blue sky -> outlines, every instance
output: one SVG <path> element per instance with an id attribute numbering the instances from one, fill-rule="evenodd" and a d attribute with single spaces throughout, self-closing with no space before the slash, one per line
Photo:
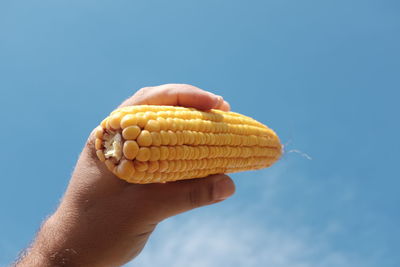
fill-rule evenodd
<path id="1" fill-rule="evenodd" d="M 253 117 L 275 129 L 288 150 L 299 150 L 311 156 L 312 161 L 298 153 L 287 153 L 279 163 L 269 169 L 232 175 L 237 185 L 236 195 L 223 203 L 189 212 L 162 223 L 151 238 L 143 253 L 127 266 L 221 266 L 332 267 L 336 266 L 393 267 L 400 265 L 398 246 L 400 235 L 398 155 L 400 148 L 399 104 L 400 72 L 400 2 L 395 0 L 311 1 L 278 0 L 272 1 L 176 1 L 82 1 L 40 0 L 20 1 L 2 0 L 0 4 L 0 105 L 2 151 L 0 158 L 2 174 L 0 181 L 0 264 L 5 266 L 13 260 L 21 249 L 27 246 L 45 217 L 54 210 L 66 186 L 75 162 L 90 130 L 119 103 L 140 87 L 168 83 L 189 83 L 222 95 L 231 103 L 233 110 Z"/>

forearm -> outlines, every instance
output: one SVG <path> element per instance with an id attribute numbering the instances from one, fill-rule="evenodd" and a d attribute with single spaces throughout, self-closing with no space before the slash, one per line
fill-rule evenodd
<path id="1" fill-rule="evenodd" d="M 57 211 L 44 222 L 34 241 L 30 247 L 16 264 L 16 267 L 37 266 L 80 266 L 103 267 L 120 266 L 127 262 L 138 254 L 143 247 L 149 235 L 154 229 L 155 224 L 143 224 L 142 220 L 135 220 L 127 223 L 126 220 L 127 209 L 121 209 L 119 213 L 115 210 L 104 210 L 98 211 L 98 206 L 106 207 L 111 200 L 99 198 L 93 204 L 83 205 L 80 209 L 73 203 L 80 200 L 72 200 L 73 196 L 68 197 L 64 196 L 63 201 Z"/>
<path id="2" fill-rule="evenodd" d="M 30 247 L 22 254 L 20 258 L 15 264 L 16 267 L 23 267 L 27 266 L 32 267 L 38 266 L 42 267 L 53 266 L 71 266 L 70 258 L 69 254 L 73 251 L 66 249 L 61 249 L 60 239 L 61 241 L 60 234 L 61 234 L 55 226 L 54 219 L 55 215 L 51 215 L 43 224 L 34 241 Z"/>
<path id="3" fill-rule="evenodd" d="M 17 267 L 34 266 L 88 266 L 104 266 L 97 263 L 98 256 L 95 251 L 88 249 L 89 247 L 93 246 L 89 234 L 89 228 L 87 215 L 69 202 L 71 201 L 66 201 L 65 195 L 57 211 L 46 219 L 40 228 L 33 243 L 25 252 L 16 265 Z"/>
<path id="4" fill-rule="evenodd" d="M 95 267 L 99 266 L 116 266 L 111 257 L 107 257 L 98 254 L 100 249 L 94 244 L 97 240 L 90 234 L 90 230 L 91 226 L 87 223 L 88 220 L 86 214 L 76 212 L 70 207 L 66 208 L 62 203 L 58 210 L 44 222 L 34 241 L 17 262 L 14 266 L 19 267 L 34 267 L 38 266 L 42 267 L 69 266 L 91 266 Z M 99 232 L 94 225 L 94 232 Z"/>

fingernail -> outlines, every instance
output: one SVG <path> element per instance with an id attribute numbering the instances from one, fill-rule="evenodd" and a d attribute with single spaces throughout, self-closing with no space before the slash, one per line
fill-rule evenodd
<path id="1" fill-rule="evenodd" d="M 217 95 L 216 98 L 217 96 L 218 101 L 216 107 L 217 108 L 218 108 L 222 105 L 224 100 L 222 96 Z"/>
<path id="2" fill-rule="evenodd" d="M 227 198 L 233 194 L 235 190 L 235 187 L 231 179 L 226 176 L 215 182 L 213 196 L 215 201 L 216 200 L 223 200 Z"/>

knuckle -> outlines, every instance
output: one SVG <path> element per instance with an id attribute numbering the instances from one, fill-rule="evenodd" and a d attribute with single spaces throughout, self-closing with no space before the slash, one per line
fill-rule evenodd
<path id="1" fill-rule="evenodd" d="M 97 127 L 93 129 L 89 135 L 86 141 L 86 146 L 90 147 L 94 147 L 96 138 L 95 135 L 95 134 Z"/>
<path id="2" fill-rule="evenodd" d="M 96 151 L 95 146 L 95 142 L 96 136 L 95 138 L 94 130 L 93 130 L 87 139 L 85 145 L 85 150 L 89 151 L 89 155 L 93 158 L 97 159 Z"/>
<path id="3" fill-rule="evenodd" d="M 144 103 L 146 99 L 149 94 L 149 92 L 154 88 L 152 87 L 143 87 L 138 90 L 131 96 L 124 101 L 119 107 L 119 108 L 133 105 L 142 104 L 143 101 Z"/>
<path id="4" fill-rule="evenodd" d="M 136 97 L 142 97 L 146 95 L 153 87 L 143 87 L 139 89 L 134 95 Z"/>

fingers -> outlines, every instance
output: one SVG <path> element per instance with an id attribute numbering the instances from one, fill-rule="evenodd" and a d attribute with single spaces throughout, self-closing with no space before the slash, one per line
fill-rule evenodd
<path id="1" fill-rule="evenodd" d="M 146 208 L 146 213 L 150 214 L 152 219 L 157 222 L 180 213 L 203 206 L 219 202 L 233 195 L 235 191 L 235 186 L 231 178 L 223 174 L 216 175 L 213 175 L 206 178 L 186 180 L 171 183 L 146 185 L 141 188 L 141 192 L 145 196 Z"/>
<path id="2" fill-rule="evenodd" d="M 218 109 L 219 109 L 223 111 L 230 111 L 230 104 L 226 101 L 222 101 L 220 105 L 217 107 L 215 108 Z"/>
<path id="3" fill-rule="evenodd" d="M 166 105 L 190 107 L 196 108 L 201 110 L 218 109 L 229 111 L 230 107 L 228 103 L 221 97 L 193 86 L 184 84 L 166 84 L 154 87 L 146 87 L 141 89 L 131 97 L 124 102 L 120 107 L 132 105 L 138 105 L 142 104 L 147 105 Z"/>

